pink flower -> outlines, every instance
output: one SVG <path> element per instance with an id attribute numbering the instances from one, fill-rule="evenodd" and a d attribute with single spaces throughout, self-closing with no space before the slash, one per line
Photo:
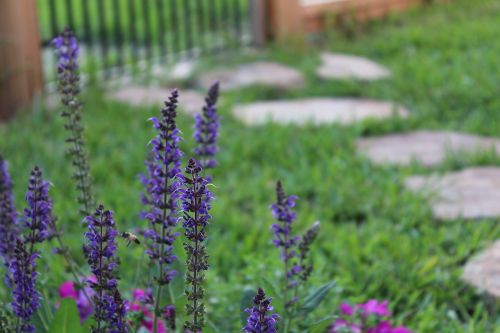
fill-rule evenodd
<path id="1" fill-rule="evenodd" d="M 399 326 L 395 328 L 390 332 L 393 333 L 413 333 L 408 328 L 401 326 Z"/>
<path id="2" fill-rule="evenodd" d="M 354 311 L 353 307 L 346 303 L 344 303 L 340 305 L 339 308 L 342 314 L 349 316 L 352 316 L 354 312 Z"/>
<path id="3" fill-rule="evenodd" d="M 58 290 L 59 294 L 61 298 L 71 298 L 75 300 L 77 300 L 78 296 L 78 292 L 75 288 L 74 283 L 71 281 L 66 281 L 61 284 Z"/>
<path id="4" fill-rule="evenodd" d="M 75 300 L 79 312 L 80 320 L 83 323 L 86 319 L 92 315 L 93 311 L 93 305 L 88 298 L 91 298 L 94 294 L 93 290 L 89 287 L 84 287 L 84 291 L 76 289 L 74 282 L 70 281 L 66 281 L 60 285 L 58 291 L 61 298 L 70 298 Z M 95 277 L 89 277 L 89 280 L 95 280 Z"/>
<path id="5" fill-rule="evenodd" d="M 132 291 L 132 296 L 133 300 L 130 307 L 130 311 L 135 311 L 142 312 L 143 316 L 141 324 L 142 327 L 146 328 L 149 332 L 153 332 L 154 321 L 154 317 L 152 312 L 148 308 L 149 301 L 151 301 L 151 296 L 148 292 L 141 289 L 136 289 Z M 167 333 L 164 321 L 159 319 L 157 323 L 157 333 Z"/>
<path id="6" fill-rule="evenodd" d="M 392 329 L 391 324 L 387 321 L 381 321 L 377 326 L 373 328 L 369 328 L 367 332 L 370 333 L 392 333 Z"/>
<path id="7" fill-rule="evenodd" d="M 362 309 L 362 313 L 364 316 L 368 316 L 373 314 L 379 316 L 383 317 L 387 317 L 391 315 L 391 314 L 388 308 L 388 301 L 384 301 L 379 303 L 377 300 L 373 299 L 365 303 L 366 304 L 360 304 L 356 306 L 361 309 Z"/>
<path id="8" fill-rule="evenodd" d="M 351 333 L 361 333 L 361 328 L 359 325 L 350 323 L 347 321 L 343 319 L 336 319 L 331 328 L 329 332 L 330 333 L 336 333 L 343 332 L 342 328 L 343 329 L 347 328 L 349 329 Z"/>

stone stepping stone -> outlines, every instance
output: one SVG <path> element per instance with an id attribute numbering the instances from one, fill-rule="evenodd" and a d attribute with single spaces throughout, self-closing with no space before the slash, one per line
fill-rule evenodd
<path id="1" fill-rule="evenodd" d="M 345 125 L 368 119 L 383 119 L 395 116 L 406 118 L 409 114 L 408 110 L 403 107 L 394 105 L 393 103 L 364 99 L 338 98 L 312 98 L 310 99 L 281 101 L 259 102 L 251 104 L 241 105 L 236 106 L 233 110 L 233 114 L 247 125 L 257 125 L 262 124 L 268 121 L 284 124 L 302 124 L 311 123 L 316 125 L 323 124 L 336 123 Z"/>
<path id="2" fill-rule="evenodd" d="M 486 292 L 492 296 L 500 299 L 500 240 L 497 240 L 494 244 L 466 263 L 462 277 L 465 281 L 477 288 Z"/>
<path id="3" fill-rule="evenodd" d="M 321 57 L 322 64 L 317 68 L 316 73 L 320 78 L 329 80 L 330 79 L 354 79 L 364 81 L 372 81 L 386 78 L 390 76 L 390 71 L 386 68 L 368 59 L 361 57 L 352 55 L 329 53 L 322 53 L 320 57 Z"/>
<path id="4" fill-rule="evenodd" d="M 260 85 L 283 89 L 288 89 L 299 88 L 303 86 L 305 81 L 303 75 L 297 70 L 281 64 L 272 62 L 256 62 L 254 63 L 244 64 L 232 69 L 217 69 L 201 75 L 199 79 L 199 83 L 204 89 L 208 89 L 215 81 L 220 81 L 222 90 L 232 90 L 247 86 L 256 85 Z"/>
<path id="5" fill-rule="evenodd" d="M 423 192 L 432 196 L 432 208 L 433 214 L 436 218 L 444 220 L 461 218 L 466 219 L 475 219 L 500 217 L 500 168 L 496 167 L 477 167 L 465 169 L 461 171 L 448 173 L 441 176 L 434 175 L 428 176 L 413 176 L 406 179 L 405 186 L 409 189 L 416 192 Z"/>
<path id="6" fill-rule="evenodd" d="M 165 104 L 163 104 L 170 94 L 170 89 L 158 87 L 130 86 L 126 86 L 110 94 L 108 98 L 129 104 L 133 106 L 157 106 L 160 108 Z M 201 111 L 204 104 L 204 95 L 194 90 L 179 90 L 179 109 L 189 114 L 194 114 Z"/>
<path id="7" fill-rule="evenodd" d="M 423 130 L 408 133 L 387 135 L 382 137 L 366 138 L 358 140 L 357 145 L 358 150 L 372 160 L 372 162 L 379 164 L 389 163 L 401 165 L 407 165 L 416 161 L 428 167 L 436 165 L 444 161 L 448 153 L 464 152 L 471 153 L 494 149 L 500 153 L 500 140 L 496 139 L 467 134 L 443 131 L 429 131 Z"/>

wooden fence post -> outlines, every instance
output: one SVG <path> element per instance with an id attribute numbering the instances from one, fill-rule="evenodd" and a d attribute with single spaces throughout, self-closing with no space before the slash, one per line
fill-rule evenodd
<path id="1" fill-rule="evenodd" d="M 267 9 L 269 14 L 268 17 L 270 24 L 270 32 L 273 39 L 278 40 L 291 39 L 295 38 L 300 39 L 304 36 L 303 11 L 299 0 L 269 0 Z"/>
<path id="2" fill-rule="evenodd" d="M 0 15 L 0 121 L 8 119 L 18 110 L 31 105 L 35 96 L 41 92 L 43 84 L 42 75 L 41 52 L 39 32 L 35 0 L 2 0 Z"/>

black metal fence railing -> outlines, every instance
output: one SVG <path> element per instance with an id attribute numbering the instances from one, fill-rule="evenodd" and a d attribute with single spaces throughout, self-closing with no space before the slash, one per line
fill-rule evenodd
<path id="1" fill-rule="evenodd" d="M 44 51 L 45 76 L 48 81 L 55 76 L 50 69 L 53 60 L 49 42 L 66 26 L 72 28 L 81 43 L 82 53 L 82 67 L 88 72 L 94 73 L 100 72 L 107 76 L 119 73 L 128 67 L 133 67 L 142 61 L 149 63 L 171 63 L 179 59 L 239 46 L 250 42 L 249 23 L 249 0 L 37 0 L 40 29 Z"/>

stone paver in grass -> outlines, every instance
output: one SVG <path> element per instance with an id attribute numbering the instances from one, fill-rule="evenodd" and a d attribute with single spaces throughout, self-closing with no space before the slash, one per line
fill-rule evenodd
<path id="1" fill-rule="evenodd" d="M 442 162 L 446 157 L 447 153 L 460 152 L 472 153 L 494 149 L 500 153 L 500 140 L 491 138 L 454 132 L 442 131 L 431 131 L 423 130 L 408 133 L 398 134 L 392 134 L 384 136 L 371 138 L 365 138 L 358 140 L 357 146 L 359 151 L 366 155 L 374 162 L 380 164 L 389 163 L 403 165 L 407 165 L 414 161 L 421 163 L 425 166 L 433 166 Z"/>
<path id="2" fill-rule="evenodd" d="M 255 63 L 244 64 L 234 68 L 228 69 L 216 69 L 201 75 L 200 74 L 199 83 L 203 88 L 207 89 L 212 85 L 214 81 L 220 81 L 221 85 L 221 89 L 228 90 L 232 90 L 243 87 L 253 85 L 262 85 L 282 89 L 298 88 L 304 86 L 304 77 L 298 70 L 278 63 L 270 62 L 253 62 Z"/>
<path id="3" fill-rule="evenodd" d="M 154 105 L 160 108 L 164 105 L 163 102 L 167 100 L 170 94 L 170 89 L 158 87 L 132 86 L 127 86 L 115 91 L 109 95 L 111 99 L 129 104 L 133 106 L 149 106 Z M 204 104 L 204 96 L 199 92 L 192 90 L 179 90 L 179 109 L 188 113 L 193 114 L 201 111 Z"/>
<path id="4" fill-rule="evenodd" d="M 394 103 L 364 99 L 340 98 L 311 98 L 300 100 L 284 100 L 265 102 L 260 102 L 243 105 L 237 105 L 233 110 L 234 115 L 243 122 L 249 125 L 256 125 L 264 123 L 268 121 L 285 124 L 303 124 L 310 123 L 319 125 L 330 123 L 349 124 L 366 119 L 382 119 L 389 118 L 393 116 L 407 117 L 409 114 L 408 110 L 403 107 L 392 104 Z"/>
<path id="5" fill-rule="evenodd" d="M 372 81 L 386 78 L 390 76 L 390 71 L 386 68 L 368 59 L 357 56 L 344 54 L 326 53 L 321 53 L 321 59 L 322 63 L 315 72 L 321 79 L 353 79 L 365 81 Z"/>
<path id="6" fill-rule="evenodd" d="M 467 282 L 479 289 L 486 292 L 492 296 L 500 299 L 500 240 L 497 240 L 494 244 L 467 262 L 465 266 L 462 278 Z"/>
<path id="7" fill-rule="evenodd" d="M 412 176 L 406 179 L 405 186 L 409 189 L 416 192 L 419 191 L 430 195 L 433 214 L 436 218 L 444 220 L 460 218 L 469 219 L 489 218 L 500 217 L 500 167 L 476 167 L 466 169 L 456 172 L 451 172 L 440 176 L 436 175 L 426 176 Z"/>

